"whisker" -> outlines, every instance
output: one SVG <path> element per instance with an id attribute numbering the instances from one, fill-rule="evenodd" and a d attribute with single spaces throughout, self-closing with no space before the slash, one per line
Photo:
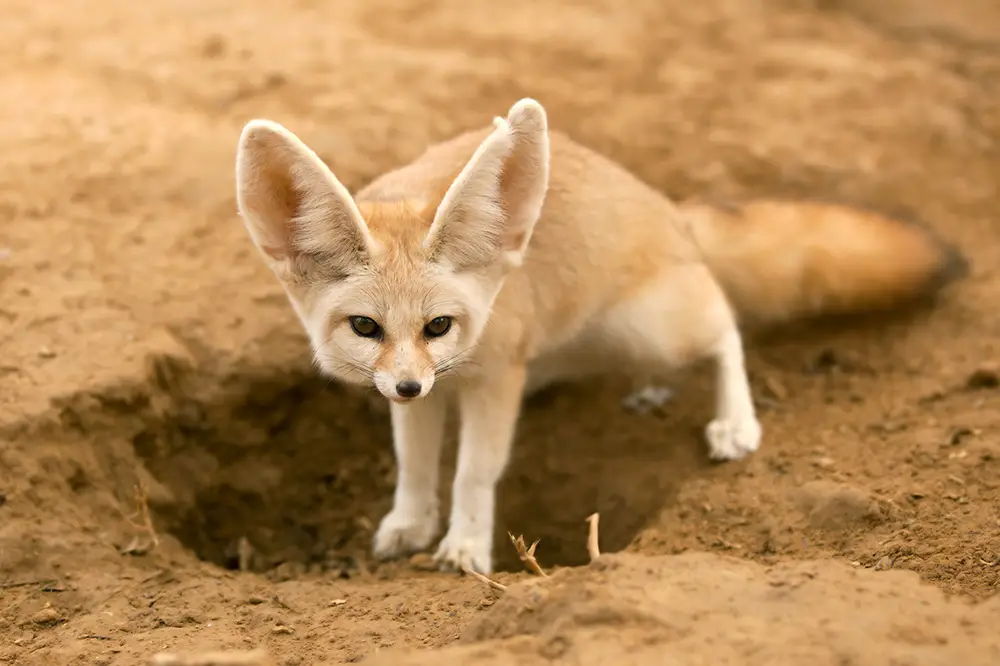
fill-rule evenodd
<path id="1" fill-rule="evenodd" d="M 338 359 L 340 362 L 348 366 L 353 367 L 368 374 L 372 374 L 372 370 L 365 366 L 353 360 L 344 348 L 339 344 L 331 340 L 329 341 L 340 353 Z"/>
<path id="2" fill-rule="evenodd" d="M 336 372 L 344 374 L 356 373 L 368 381 L 373 381 L 374 377 L 374 371 L 366 366 L 350 359 L 339 345 L 332 343 L 336 349 L 341 354 L 334 354 L 324 348 L 317 353 L 318 360 L 322 360 L 325 364 Z"/>
<path id="3" fill-rule="evenodd" d="M 473 350 L 468 349 L 440 360 L 434 366 L 435 377 L 439 378 L 453 375 L 459 368 L 474 367 L 479 365 L 470 359 Z"/>

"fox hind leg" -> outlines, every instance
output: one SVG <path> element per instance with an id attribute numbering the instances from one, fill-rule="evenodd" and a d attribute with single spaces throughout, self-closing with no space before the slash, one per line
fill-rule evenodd
<path id="1" fill-rule="evenodd" d="M 737 460 L 756 450 L 761 440 L 761 428 L 757 419 L 745 366 L 742 340 L 735 316 L 721 288 L 704 265 L 693 263 L 666 268 L 631 298 L 610 310 L 602 327 L 608 343 L 624 354 L 636 367 L 674 369 L 710 357 L 716 364 L 717 401 L 716 416 L 704 429 L 710 457 L 715 460 Z"/>
<path id="2" fill-rule="evenodd" d="M 762 433 L 760 424 L 757 419 L 745 366 L 741 335 L 734 325 L 733 330 L 725 334 L 714 353 L 717 377 L 717 401 L 716 418 L 708 424 L 705 431 L 710 457 L 715 460 L 738 460 L 758 449 Z"/>
<path id="3" fill-rule="evenodd" d="M 648 378 L 643 378 L 633 383 L 633 390 L 621 399 L 621 407 L 632 414 L 645 414 L 655 409 L 659 409 L 663 407 L 674 398 L 675 394 L 673 389 Z"/>

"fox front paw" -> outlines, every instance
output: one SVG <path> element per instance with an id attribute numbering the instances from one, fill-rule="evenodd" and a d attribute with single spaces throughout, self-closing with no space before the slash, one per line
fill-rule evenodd
<path id="1" fill-rule="evenodd" d="M 758 449 L 762 434 L 761 426 L 755 418 L 751 417 L 742 420 L 719 419 L 713 420 L 706 428 L 705 433 L 709 448 L 709 457 L 714 460 L 739 460 Z"/>
<path id="2" fill-rule="evenodd" d="M 436 513 L 430 511 L 425 515 L 417 515 L 407 512 L 398 511 L 394 509 L 381 522 L 374 538 L 373 553 L 379 559 L 391 559 L 427 549 L 438 533 L 438 521 Z"/>
<path id="3" fill-rule="evenodd" d="M 474 535 L 464 534 L 460 535 L 449 531 L 440 544 L 435 555 L 435 560 L 442 571 L 460 571 L 464 569 L 469 569 L 486 576 L 492 572 L 491 552 L 492 548 L 492 540 L 490 535 Z"/>

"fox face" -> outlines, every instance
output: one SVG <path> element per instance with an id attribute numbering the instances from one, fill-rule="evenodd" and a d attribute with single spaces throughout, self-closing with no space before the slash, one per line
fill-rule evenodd
<path id="1" fill-rule="evenodd" d="M 322 371 L 345 382 L 374 386 L 383 396 L 396 401 L 406 401 L 427 395 L 438 379 L 459 373 L 465 367 L 489 317 L 490 307 L 503 279 L 499 271 L 457 272 L 450 267 L 430 260 L 417 234 L 429 230 L 420 212 L 403 203 L 365 207 L 365 219 L 379 250 L 353 269 L 341 280 L 328 276 L 291 290 L 291 300 L 299 302 L 311 337 L 315 360 Z M 406 225 L 402 234 L 397 233 L 400 221 Z"/>
<path id="2" fill-rule="evenodd" d="M 249 234 L 282 285 L 310 340 L 316 364 L 325 374 L 345 382 L 374 387 L 389 400 L 404 402 L 426 396 L 440 378 L 459 374 L 474 360 L 475 348 L 488 322 L 491 306 L 509 271 L 521 264 L 548 187 L 549 144 L 545 114 L 538 104 L 526 99 L 514 106 L 507 119 L 495 119 L 493 130 L 440 197 L 429 196 L 431 203 L 413 200 L 356 202 L 319 157 L 287 129 L 267 120 L 250 121 L 241 134 L 237 157 L 237 202 Z"/>

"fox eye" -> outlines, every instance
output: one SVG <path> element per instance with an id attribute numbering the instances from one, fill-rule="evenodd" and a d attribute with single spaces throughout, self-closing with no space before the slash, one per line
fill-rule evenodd
<path id="1" fill-rule="evenodd" d="M 380 336 L 382 332 L 381 328 L 372 318 L 361 316 L 350 316 L 349 321 L 350 325 L 354 333 L 359 336 L 365 338 L 376 338 Z"/>
<path id="2" fill-rule="evenodd" d="M 429 338 L 435 338 L 443 336 L 450 330 L 452 323 L 452 318 L 447 316 L 441 316 L 433 319 L 424 326 L 424 335 Z"/>

